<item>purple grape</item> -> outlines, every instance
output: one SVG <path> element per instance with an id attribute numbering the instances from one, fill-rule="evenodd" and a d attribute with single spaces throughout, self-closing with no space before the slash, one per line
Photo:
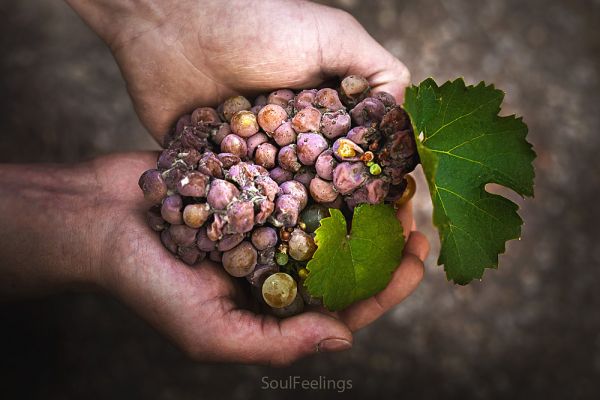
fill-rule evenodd
<path id="1" fill-rule="evenodd" d="M 259 176 L 254 179 L 255 186 L 259 189 L 261 194 L 267 197 L 268 200 L 273 201 L 275 200 L 276 196 L 280 194 L 280 189 L 278 184 L 269 176 Z"/>
<path id="2" fill-rule="evenodd" d="M 410 122 L 409 118 L 406 112 L 401 108 L 401 107 L 397 106 L 392 108 L 384 115 L 380 125 L 380 130 L 389 136 L 398 131 L 405 130 L 409 128 Z"/>
<path id="3" fill-rule="evenodd" d="M 336 190 L 343 195 L 348 194 L 362 185 L 368 176 L 367 170 L 365 166 L 362 162 L 342 162 L 333 170 L 333 183 Z"/>
<path id="4" fill-rule="evenodd" d="M 223 168 L 228 169 L 242 161 L 241 160 L 240 157 L 231 153 L 219 153 L 217 156 L 219 160 L 222 164 Z"/>
<path id="5" fill-rule="evenodd" d="M 276 264 L 275 259 L 275 255 L 276 251 L 275 247 L 270 247 L 258 252 L 258 261 L 257 259 L 258 264 L 272 265 Z"/>
<path id="6" fill-rule="evenodd" d="M 217 243 L 209 238 L 207 234 L 207 228 L 203 227 L 199 229 L 197 236 L 196 245 L 201 251 L 210 252 L 216 249 Z"/>
<path id="7" fill-rule="evenodd" d="M 277 231 L 271 227 L 259 227 L 252 232 L 251 239 L 252 243 L 257 250 L 261 251 L 267 249 L 267 248 L 276 246 L 278 239 Z"/>
<path id="8" fill-rule="evenodd" d="M 279 266 L 274 263 L 272 264 L 257 264 L 253 272 L 246 276 L 246 278 L 251 285 L 258 288 L 262 287 L 265 280 L 271 274 L 279 272 Z"/>
<path id="9" fill-rule="evenodd" d="M 207 193 L 207 189 L 209 184 L 210 178 L 206 175 L 199 172 L 190 172 L 180 180 L 177 186 L 177 190 L 181 196 L 196 197 L 205 197 Z"/>
<path id="10" fill-rule="evenodd" d="M 250 103 L 244 96 L 236 96 L 227 99 L 222 105 L 222 112 L 225 120 L 229 122 L 236 113 L 243 110 L 248 110 L 252 107 Z"/>
<path id="11" fill-rule="evenodd" d="M 214 242 L 219 241 L 223 237 L 224 233 L 224 228 L 226 227 L 227 223 L 224 217 L 220 214 L 214 214 L 214 218 L 211 224 L 207 227 L 206 232 L 208 239 Z"/>
<path id="12" fill-rule="evenodd" d="M 308 167 L 303 167 L 294 175 L 293 179 L 299 182 L 304 185 L 307 190 L 308 188 L 311 180 L 315 177 L 315 173 L 313 168 Z"/>
<path id="13" fill-rule="evenodd" d="M 182 224 L 183 222 L 182 213 L 181 209 L 183 204 L 181 196 L 177 194 L 175 194 L 166 197 L 163 201 L 161 208 L 161 215 L 164 220 L 172 224 Z"/>
<path id="14" fill-rule="evenodd" d="M 325 203 L 330 202 L 335 200 L 338 195 L 337 191 L 336 191 L 332 182 L 324 180 L 318 177 L 311 180 L 309 188 L 310 189 L 310 193 L 313 199 L 314 200 L 319 203 Z"/>
<path id="15" fill-rule="evenodd" d="M 259 165 L 263 166 L 265 168 L 270 169 L 274 167 L 276 163 L 276 161 L 278 150 L 275 146 L 270 143 L 263 143 L 258 146 L 255 153 L 254 158 L 255 162 Z"/>
<path id="16" fill-rule="evenodd" d="M 358 126 L 351 129 L 346 136 L 346 138 L 365 149 L 369 146 L 369 143 L 379 138 L 379 133 L 375 129 L 362 126 Z"/>
<path id="17" fill-rule="evenodd" d="M 292 227 L 296 225 L 300 209 L 300 202 L 295 197 L 286 194 L 278 197 L 275 204 L 275 209 L 273 214 L 270 219 L 273 225 L 278 226 Z"/>
<path id="18" fill-rule="evenodd" d="M 162 176 L 167 187 L 169 191 L 177 191 L 177 185 L 181 179 L 185 176 L 187 170 L 182 167 L 174 167 L 162 172 Z"/>
<path id="19" fill-rule="evenodd" d="M 345 138 L 338 138 L 334 143 L 332 147 L 332 152 L 335 158 L 341 161 L 356 161 L 360 160 L 360 157 L 364 152 L 362 148 L 352 141 Z"/>
<path id="20" fill-rule="evenodd" d="M 199 123 L 212 124 L 217 124 L 222 123 L 217 112 L 215 109 L 208 107 L 202 107 L 194 110 L 194 111 L 191 115 L 191 123 L 195 125 Z"/>
<path id="21" fill-rule="evenodd" d="M 371 204 L 377 204 L 382 203 L 388 194 L 390 185 L 389 186 L 389 182 L 379 178 L 369 178 L 365 184 L 364 183 L 364 188 L 367 192 L 367 202 Z"/>
<path id="22" fill-rule="evenodd" d="M 247 157 L 250 159 L 254 157 L 254 153 L 257 147 L 262 144 L 268 142 L 269 140 L 268 136 L 264 133 L 260 132 L 250 137 L 246 140 L 247 144 Z"/>
<path id="23" fill-rule="evenodd" d="M 188 149 L 183 152 L 178 154 L 179 159 L 185 163 L 188 168 L 194 168 L 201 158 L 201 153 L 194 149 Z"/>
<path id="24" fill-rule="evenodd" d="M 298 160 L 297 149 L 295 144 L 291 144 L 281 148 L 278 154 L 278 162 L 280 166 L 287 171 L 296 172 L 299 170 L 302 165 Z"/>
<path id="25" fill-rule="evenodd" d="M 315 169 L 318 176 L 323 179 L 328 180 L 332 180 L 333 176 L 333 169 L 337 166 L 338 162 L 333 155 L 333 150 L 326 150 L 320 154 L 315 163 Z"/>
<path id="26" fill-rule="evenodd" d="M 323 88 L 317 92 L 315 98 L 315 102 L 317 107 L 324 108 L 328 111 L 335 111 L 345 109 L 339 98 L 338 93 L 334 89 L 328 88 Z"/>
<path id="27" fill-rule="evenodd" d="M 175 134 L 178 135 L 182 133 L 185 127 L 191 125 L 191 115 L 187 114 L 179 118 L 176 124 L 175 130 Z"/>
<path id="28" fill-rule="evenodd" d="M 186 225 L 171 225 L 169 228 L 169 232 L 171 237 L 175 243 L 179 246 L 192 246 L 195 242 L 198 229 L 191 228 Z"/>
<path id="29" fill-rule="evenodd" d="M 321 112 L 317 109 L 313 107 L 306 107 L 301 110 L 293 117 L 292 122 L 292 126 L 294 130 L 298 133 L 312 132 L 316 132 L 319 130 L 321 121 Z"/>
<path id="30" fill-rule="evenodd" d="M 223 164 L 215 154 L 211 152 L 207 151 L 202 156 L 198 164 L 197 170 L 202 173 L 209 176 L 216 178 L 223 178 Z"/>
<path id="31" fill-rule="evenodd" d="M 268 104 L 262 108 L 258 114 L 257 119 L 260 126 L 266 133 L 270 134 L 276 130 L 283 122 L 287 120 L 288 115 L 285 109 L 278 105 L 274 104 Z"/>
<path id="32" fill-rule="evenodd" d="M 261 94 L 255 98 L 254 105 L 254 106 L 258 106 L 263 107 L 267 104 L 267 98 L 266 96 Z"/>
<path id="33" fill-rule="evenodd" d="M 190 204 L 185 207 L 183 213 L 183 220 L 186 225 L 192 228 L 200 228 L 207 220 L 211 214 L 210 205 L 203 203 L 199 203 L 195 204 Z"/>
<path id="34" fill-rule="evenodd" d="M 230 122 L 231 131 L 235 134 L 243 138 L 248 138 L 255 134 L 259 131 L 259 126 L 257 121 L 257 117 L 251 111 L 247 111 L 243 110 L 238 112 L 234 114 Z"/>
<path id="35" fill-rule="evenodd" d="M 241 158 L 245 158 L 248 151 L 246 141 L 241 137 L 235 134 L 231 134 L 226 136 L 221 143 L 221 151 L 231 153 L 240 157 Z"/>
<path id="36" fill-rule="evenodd" d="M 173 240 L 170 234 L 169 229 L 166 229 L 160 232 L 160 239 L 164 247 L 168 249 L 171 253 L 176 254 L 177 252 L 177 245 Z"/>
<path id="37" fill-rule="evenodd" d="M 206 253 L 201 251 L 196 247 L 179 247 L 177 250 L 177 254 L 182 261 L 188 265 L 192 266 L 202 261 L 206 257 Z"/>
<path id="38" fill-rule="evenodd" d="M 218 251 L 227 251 L 232 249 L 242 242 L 244 239 L 244 233 L 234 233 L 230 234 L 224 235 L 222 239 L 218 242 L 217 247 Z"/>
<path id="39" fill-rule="evenodd" d="M 222 259 L 222 252 L 221 252 L 217 250 L 214 250 L 209 253 L 209 259 L 214 262 L 221 263 Z"/>
<path id="40" fill-rule="evenodd" d="M 240 193 L 235 185 L 227 181 L 220 179 L 216 179 L 211 182 L 210 187 L 208 194 L 207 199 L 208 204 L 214 209 L 219 210 L 225 210 L 232 200 L 237 197 Z"/>
<path id="41" fill-rule="evenodd" d="M 275 104 L 280 106 L 286 108 L 289 102 L 294 99 L 294 92 L 288 89 L 281 89 L 270 93 L 267 100 L 268 104 Z"/>
<path id="42" fill-rule="evenodd" d="M 324 113 L 321 122 L 321 128 L 320 132 L 328 139 L 334 139 L 338 137 L 342 136 L 346 134 L 350 128 L 351 122 L 351 117 L 343 110 L 329 113 Z"/>
<path id="43" fill-rule="evenodd" d="M 342 101 L 348 106 L 353 106 L 359 102 L 368 95 L 370 89 L 368 81 L 363 77 L 355 75 L 351 75 L 344 78 L 341 83 L 340 88 L 340 93 Z"/>
<path id="44" fill-rule="evenodd" d="M 317 93 L 317 89 L 312 89 L 308 90 L 304 90 L 299 93 L 294 100 L 294 107 L 297 112 L 305 108 L 309 107 L 313 107 Z"/>
<path id="45" fill-rule="evenodd" d="M 143 192 L 145 199 L 153 203 L 158 204 L 167 196 L 167 186 L 160 171 L 155 169 L 150 169 L 152 170 L 145 171 L 141 176 L 138 183 Z"/>
<path id="46" fill-rule="evenodd" d="M 394 96 L 387 92 L 379 92 L 372 94 L 372 98 L 373 97 L 379 100 L 384 104 L 386 108 L 393 107 L 396 105 L 396 101 L 394 97 Z"/>
<path id="47" fill-rule="evenodd" d="M 280 146 L 285 146 L 294 143 L 296 139 L 297 135 L 295 130 L 294 130 L 290 121 L 285 121 L 273 132 L 272 136 L 276 143 Z"/>
<path id="48" fill-rule="evenodd" d="M 282 194 L 291 196 L 298 200 L 300 208 L 300 211 L 306 207 L 308 200 L 308 192 L 305 186 L 301 183 L 295 180 L 291 180 L 281 184 L 280 187 Z"/>
<path id="49" fill-rule="evenodd" d="M 211 140 L 218 145 L 220 145 L 225 137 L 232 133 L 230 125 L 227 123 L 222 123 L 217 129 L 213 129 L 211 132 Z"/>
<path id="50" fill-rule="evenodd" d="M 378 124 L 382 119 L 385 114 L 385 106 L 380 100 L 371 97 L 367 97 L 353 108 L 350 113 L 354 122 L 358 125 L 365 126 L 370 126 Z"/>
<path id="51" fill-rule="evenodd" d="M 171 149 L 166 149 L 161 152 L 157 162 L 157 167 L 160 169 L 168 169 L 172 167 L 173 166 L 178 155 L 178 151 Z"/>
<path id="52" fill-rule="evenodd" d="M 276 183 L 280 184 L 286 181 L 293 179 L 293 173 L 280 167 L 276 167 L 270 171 L 270 176 Z"/>
<path id="53" fill-rule="evenodd" d="M 330 202 L 325 202 L 320 204 L 328 208 L 337 209 L 341 209 L 344 203 L 344 198 L 340 195 L 338 195 L 334 200 Z"/>
<path id="54" fill-rule="evenodd" d="M 264 224 L 274 211 L 275 206 L 275 202 L 265 199 L 259 203 L 259 211 L 255 217 L 255 224 L 259 225 Z"/>
<path id="55" fill-rule="evenodd" d="M 168 225 L 161 215 L 161 206 L 155 205 L 147 211 L 146 215 L 147 223 L 153 230 L 157 231 L 161 231 L 167 228 Z"/>
<path id="56" fill-rule="evenodd" d="M 328 143 L 322 135 L 315 133 L 307 133 L 299 135 L 297 142 L 297 152 L 298 158 L 303 165 L 314 165 L 317 158 L 322 152 L 328 148 Z"/>
<path id="57" fill-rule="evenodd" d="M 228 227 L 228 232 L 233 233 L 245 233 L 251 231 L 254 225 L 254 206 L 252 202 L 246 201 L 236 201 L 229 205 L 227 212 L 227 216 L 229 224 Z"/>
<path id="58" fill-rule="evenodd" d="M 231 275 L 235 277 L 242 277 L 251 273 L 255 268 L 257 260 L 257 251 L 248 241 L 244 241 L 232 249 L 223 253 L 222 258 L 222 263 L 225 270 Z"/>

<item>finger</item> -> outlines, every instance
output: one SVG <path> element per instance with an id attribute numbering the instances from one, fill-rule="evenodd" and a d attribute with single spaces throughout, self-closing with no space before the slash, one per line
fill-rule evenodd
<path id="1" fill-rule="evenodd" d="M 321 67 L 326 74 L 341 77 L 353 74 L 364 76 L 369 82 L 374 91 L 384 91 L 393 95 L 399 104 L 403 103 L 405 89 L 410 83 L 410 74 L 406 66 L 392 55 L 371 37 L 355 18 L 345 12 L 341 12 L 337 26 L 338 32 L 335 36 L 337 41 L 336 45 L 324 46 Z"/>
<path id="2" fill-rule="evenodd" d="M 330 316 L 315 312 L 306 312 L 299 315 L 281 320 L 271 316 L 263 315 L 258 315 L 246 310 L 236 309 L 226 314 L 224 330 L 220 332 L 223 336 L 219 342 L 219 351 L 221 358 L 225 357 L 225 361 L 266 364 L 277 366 L 287 365 L 305 356 L 319 352 L 329 352 L 349 349 L 352 345 L 352 334 L 346 325 L 340 321 Z"/>
<path id="3" fill-rule="evenodd" d="M 407 241 L 410 234 L 414 229 L 413 209 L 412 205 L 412 201 L 408 201 L 408 202 L 398 208 L 396 212 L 396 216 L 402 225 L 404 237 Z"/>
<path id="4" fill-rule="evenodd" d="M 405 246 L 403 252 L 405 254 L 411 254 L 417 256 L 423 263 L 429 254 L 430 246 L 426 236 L 422 232 L 416 231 L 411 231 L 410 237 Z"/>
<path id="5" fill-rule="evenodd" d="M 377 319 L 391 308 L 399 303 L 414 291 L 422 279 L 424 272 L 424 268 L 423 263 L 420 257 L 424 254 L 423 243 L 424 235 L 414 235 L 418 232 L 413 232 L 409 238 L 404 253 L 402 260 L 399 266 L 394 272 L 390 281 L 385 289 L 374 296 L 356 303 L 345 310 L 339 313 L 341 320 L 353 331 L 360 329 Z"/>

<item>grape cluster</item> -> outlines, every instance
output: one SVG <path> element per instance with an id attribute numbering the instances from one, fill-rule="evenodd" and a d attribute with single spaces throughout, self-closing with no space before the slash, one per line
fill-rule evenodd
<path id="1" fill-rule="evenodd" d="M 391 95 L 383 92 L 371 93 L 367 80 L 358 76 L 349 76 L 342 80 L 338 90 L 330 88 L 303 90 L 297 93 L 284 88 L 256 98 L 253 103 L 241 95 L 227 99 L 218 108 L 202 107 L 180 118 L 166 138 L 165 149 L 158 158 L 157 167 L 143 173 L 138 182 L 146 199 L 155 204 L 147 213 L 149 226 L 160 233 L 162 244 L 185 263 L 195 265 L 206 258 L 221 263 L 226 271 L 234 277 L 245 277 L 264 306 L 274 314 L 282 317 L 300 312 L 306 304 L 319 304 L 319 300 L 309 296 L 301 282 L 308 274 L 305 266 L 316 250 L 314 235 L 321 219 L 329 215 L 328 208 L 340 208 L 348 215 L 358 204 L 403 203 L 414 193 L 414 182 L 409 175 L 419 161 L 409 118 Z"/>

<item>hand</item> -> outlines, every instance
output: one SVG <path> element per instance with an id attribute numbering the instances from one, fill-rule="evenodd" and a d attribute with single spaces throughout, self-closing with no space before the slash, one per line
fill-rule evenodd
<path id="1" fill-rule="evenodd" d="M 98 219 L 115 228 L 106 244 L 105 270 L 101 273 L 103 286 L 116 295 L 159 330 L 168 336 L 194 359 L 205 361 L 220 361 L 282 365 L 314 352 L 343 350 L 351 346 L 353 332 L 367 325 L 409 295 L 416 287 L 423 275 L 423 261 L 428 251 L 427 241 L 422 234 L 414 230 L 410 205 L 398 212 L 406 231 L 410 233 L 402 261 L 387 288 L 372 298 L 362 301 L 339 313 L 308 312 L 283 320 L 250 311 L 254 300 L 248 297 L 239 282 L 231 278 L 220 265 L 206 261 L 195 267 L 190 267 L 175 259 L 161 244 L 157 234 L 148 228 L 143 216 L 149 205 L 143 199 L 136 185 L 136 178 L 155 163 L 155 155 L 146 153 L 142 155 L 112 157 L 97 161 L 97 175 L 101 186 L 107 188 L 105 195 L 111 200 L 110 205 Z"/>
<path id="2" fill-rule="evenodd" d="M 352 16 L 340 10 L 303 1 L 281 0 L 248 1 L 192 0 L 169 2 L 148 0 L 128 2 L 109 0 L 101 2 L 87 2 L 79 0 L 68 0 L 74 8 L 110 46 L 121 69 L 138 114 L 144 124 L 159 142 L 177 118 L 199 106 L 214 105 L 235 93 L 250 94 L 281 88 L 298 88 L 314 87 L 328 79 L 353 74 L 364 75 L 375 89 L 390 92 L 400 103 L 410 78 L 407 68 L 375 41 Z"/>

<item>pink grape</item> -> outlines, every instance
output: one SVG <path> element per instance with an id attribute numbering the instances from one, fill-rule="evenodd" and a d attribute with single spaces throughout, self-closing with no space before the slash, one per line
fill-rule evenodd
<path id="1" fill-rule="evenodd" d="M 183 222 L 182 212 L 181 210 L 183 203 L 181 196 L 177 194 L 168 196 L 164 199 L 162 204 L 161 211 L 161 215 L 163 219 L 171 224 L 182 224 Z"/>

